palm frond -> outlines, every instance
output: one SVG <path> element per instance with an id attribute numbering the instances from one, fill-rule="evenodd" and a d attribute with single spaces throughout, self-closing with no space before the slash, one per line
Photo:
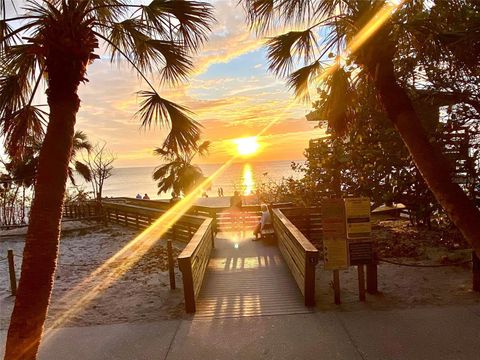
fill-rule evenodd
<path id="1" fill-rule="evenodd" d="M 243 6 L 247 16 L 247 20 L 251 28 L 255 30 L 257 34 L 263 34 L 271 28 L 274 14 L 274 0 L 243 0 Z"/>
<path id="2" fill-rule="evenodd" d="M 268 50 L 267 55 L 270 64 L 268 69 L 279 75 L 284 76 L 290 72 L 293 64 L 294 57 L 298 57 L 303 58 L 305 62 L 309 61 L 314 53 L 315 37 L 311 29 L 307 29 L 303 31 L 292 31 L 272 38 L 267 41 Z"/>
<path id="3" fill-rule="evenodd" d="M 42 110 L 35 106 L 27 105 L 14 112 L 5 115 L 1 120 L 1 132 L 5 137 L 5 148 L 8 154 L 12 158 L 22 158 L 27 147 L 33 146 L 42 140 L 44 135 L 44 127 L 46 123 L 45 117 L 47 114 Z"/>
<path id="4" fill-rule="evenodd" d="M 278 12 L 283 19 L 285 24 L 303 24 L 311 20 L 313 16 L 318 10 L 318 6 L 317 1 L 307 0 L 289 0 L 287 1 L 282 1 L 278 6 Z M 323 2 L 329 2 L 328 0 Z"/>
<path id="5" fill-rule="evenodd" d="M 92 150 L 93 146 L 88 139 L 87 135 L 82 131 L 75 131 L 73 138 L 73 144 L 71 156 L 74 159 L 78 151 L 84 150 L 88 152 L 88 153 Z"/>
<path id="6" fill-rule="evenodd" d="M 154 155 L 163 157 L 164 158 L 170 158 L 174 155 L 170 150 L 162 148 L 155 148 L 154 151 Z"/>
<path id="7" fill-rule="evenodd" d="M 206 140 L 198 146 L 198 154 L 201 154 L 199 155 L 204 156 L 208 154 L 211 143 L 210 141 Z"/>
<path id="8" fill-rule="evenodd" d="M 87 164 L 81 162 L 77 160 L 74 162 L 75 170 L 78 174 L 82 176 L 82 177 L 85 181 L 90 182 L 92 179 L 92 175 L 90 169 Z"/>
<path id="9" fill-rule="evenodd" d="M 179 105 L 160 97 L 158 93 L 151 91 L 140 91 L 139 95 L 142 99 L 140 105 L 140 109 L 136 115 L 140 120 L 143 127 L 149 127 L 153 124 L 158 124 L 161 126 L 169 126 L 171 130 L 164 142 L 164 148 L 171 150 L 176 153 L 183 152 L 187 152 L 192 149 L 196 149 L 196 142 L 198 141 L 200 133 L 200 125 L 188 115 L 190 111 Z"/>
<path id="10" fill-rule="evenodd" d="M 313 63 L 299 69 L 290 74 L 288 78 L 287 83 L 292 90 L 293 88 L 296 97 L 308 101 L 309 99 L 309 85 L 318 75 L 322 69 L 321 65 L 319 61 L 312 62 Z"/>
<path id="11" fill-rule="evenodd" d="M 323 115 L 322 117 L 328 120 L 328 126 L 336 134 L 340 136 L 344 135 L 348 125 L 354 118 L 355 114 L 355 108 L 354 104 L 355 94 L 350 83 L 350 74 L 342 68 L 337 68 L 325 81 L 326 87 L 325 96 L 320 101 L 320 111 Z"/>
<path id="12" fill-rule="evenodd" d="M 162 80 L 174 84 L 187 79 L 187 77 L 193 68 L 193 63 L 191 57 L 185 52 L 185 48 L 172 42 L 157 40 L 148 40 L 146 44 L 147 49 L 153 54 L 146 60 L 153 64 L 160 54 L 162 57 L 157 61 L 163 66 L 160 73 Z"/>
<path id="13" fill-rule="evenodd" d="M 77 185 L 74 177 L 73 170 L 70 166 L 67 169 L 67 173 L 70 180 L 73 186 L 76 186 Z"/>
<path id="14" fill-rule="evenodd" d="M 27 101 L 30 90 L 30 86 L 29 82 L 26 82 L 23 75 L 17 74 L 13 74 L 0 77 L 0 118 L 2 120 L 10 114 L 23 107 Z"/>
<path id="15" fill-rule="evenodd" d="M 128 5 L 127 1 L 111 0 L 88 0 L 89 5 L 87 11 L 91 12 L 96 20 L 103 23 L 109 23 L 118 21 L 122 17 L 127 15 Z"/>
<path id="16" fill-rule="evenodd" d="M 149 5 L 151 13 L 156 14 L 157 19 L 165 24 L 172 24 L 172 34 L 174 38 L 170 40 L 178 40 L 186 47 L 194 51 L 206 41 L 211 30 L 211 25 L 215 20 L 213 13 L 213 6 L 205 2 L 195 1 L 161 0 L 153 0 Z"/>

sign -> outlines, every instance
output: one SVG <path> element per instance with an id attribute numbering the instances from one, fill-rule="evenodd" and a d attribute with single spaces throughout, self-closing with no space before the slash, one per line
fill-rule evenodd
<path id="1" fill-rule="evenodd" d="M 348 256 L 345 226 L 345 208 L 343 200 L 339 199 L 330 199 L 322 201 L 322 220 L 323 240 L 324 262 L 324 270 L 335 270 L 348 268 Z"/>
<path id="2" fill-rule="evenodd" d="M 348 242 L 349 264 L 352 266 L 366 264 L 370 264 L 374 262 L 374 246 L 371 239 L 370 205 L 369 198 L 345 198 L 346 224 L 346 229 Z"/>
<path id="3" fill-rule="evenodd" d="M 346 227 L 347 237 L 350 242 L 363 239 L 370 239 L 371 235 L 370 208 L 370 200 L 367 198 L 346 198 L 345 201 L 346 223 Z"/>
<path id="4" fill-rule="evenodd" d="M 353 266 L 366 264 L 370 264 L 374 263 L 374 253 L 373 244 L 370 240 L 370 242 L 357 242 L 349 243 L 349 253 L 350 265 Z"/>

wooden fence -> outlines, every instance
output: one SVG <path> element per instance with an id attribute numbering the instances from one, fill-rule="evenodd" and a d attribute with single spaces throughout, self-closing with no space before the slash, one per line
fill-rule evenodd
<path id="1" fill-rule="evenodd" d="M 322 215 L 320 207 L 316 207 L 296 208 L 292 207 L 290 208 L 282 208 L 282 212 L 288 219 L 294 225 L 302 232 L 304 236 L 310 240 L 321 240 L 323 236 L 322 223 Z"/>
<path id="2" fill-rule="evenodd" d="M 244 205 L 238 214 L 233 213 L 229 207 L 211 207 L 196 205 L 194 205 L 186 212 L 190 215 L 205 217 L 209 217 L 213 219 L 213 224 L 212 224 L 214 233 L 221 231 L 227 231 L 236 230 L 237 227 L 247 231 L 253 230 L 261 217 L 261 207 L 258 205 Z M 103 204 L 112 203 L 121 203 L 156 209 L 167 210 L 171 207 L 168 202 L 153 200 L 147 200 L 124 197 L 106 199 Z M 280 207 L 285 208 L 291 206 L 291 203 L 280 203 L 278 204 L 274 204 L 273 207 Z"/>
<path id="3" fill-rule="evenodd" d="M 64 204 L 63 212 L 63 216 L 66 217 L 76 219 L 89 219 L 100 218 L 101 216 L 100 206 L 97 202 L 93 201 L 86 201 L 88 202 L 68 203 Z"/>
<path id="4" fill-rule="evenodd" d="M 309 241 L 305 236 L 287 217 L 283 212 L 286 209 L 273 209 L 273 224 L 278 243 L 279 248 L 294 278 L 304 297 L 306 306 L 315 306 L 315 268 L 318 262 L 318 251 Z"/>
<path id="5" fill-rule="evenodd" d="M 185 306 L 187 314 L 196 312 L 196 300 L 201 288 L 210 257 L 211 252 L 214 246 L 213 219 L 207 217 L 197 230 L 190 241 L 178 257 L 179 268 L 182 273 L 184 292 Z"/>

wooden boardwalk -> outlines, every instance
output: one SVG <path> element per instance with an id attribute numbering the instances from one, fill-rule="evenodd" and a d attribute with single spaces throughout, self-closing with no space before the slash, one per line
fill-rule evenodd
<path id="1" fill-rule="evenodd" d="M 304 306 L 304 299 L 283 259 L 281 254 L 275 243 L 268 243 L 264 241 L 251 241 L 252 236 L 243 237 L 241 233 L 218 233 L 215 242 L 215 248 L 212 253 L 204 282 L 197 301 L 197 311 L 194 318 L 218 318 L 307 313 L 311 310 Z"/>

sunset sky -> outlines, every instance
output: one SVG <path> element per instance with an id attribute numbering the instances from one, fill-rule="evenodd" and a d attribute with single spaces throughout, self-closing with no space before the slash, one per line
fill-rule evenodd
<path id="1" fill-rule="evenodd" d="M 221 163 L 230 157 L 232 144 L 228 139 L 255 135 L 274 118 L 279 120 L 259 140 L 263 148 L 252 161 L 302 159 L 302 154 L 310 138 L 318 137 L 322 132 L 304 119 L 305 114 L 311 110 L 310 105 L 296 102 L 282 80 L 276 78 L 267 71 L 266 51 L 263 46 L 265 39 L 257 39 L 246 26 L 243 9 L 237 5 L 237 0 L 214 1 L 217 22 L 208 42 L 195 58 L 195 70 L 188 83 L 171 88 L 163 88 L 161 95 L 188 107 L 195 113 L 194 118 L 203 125 L 203 139 L 213 141 L 209 157 L 197 160 L 206 163 Z M 159 165 L 159 160 L 153 156 L 152 150 L 162 144 L 165 132 L 155 128 L 145 131 L 140 129 L 138 120 L 133 117 L 138 108 L 135 92 L 146 88 L 129 69 L 110 64 L 108 57 L 104 56 L 89 67 L 88 74 L 90 82 L 82 86 L 80 92 L 82 103 L 77 122 L 77 130 L 83 130 L 93 140 L 104 140 L 117 156 L 116 167 Z"/>

